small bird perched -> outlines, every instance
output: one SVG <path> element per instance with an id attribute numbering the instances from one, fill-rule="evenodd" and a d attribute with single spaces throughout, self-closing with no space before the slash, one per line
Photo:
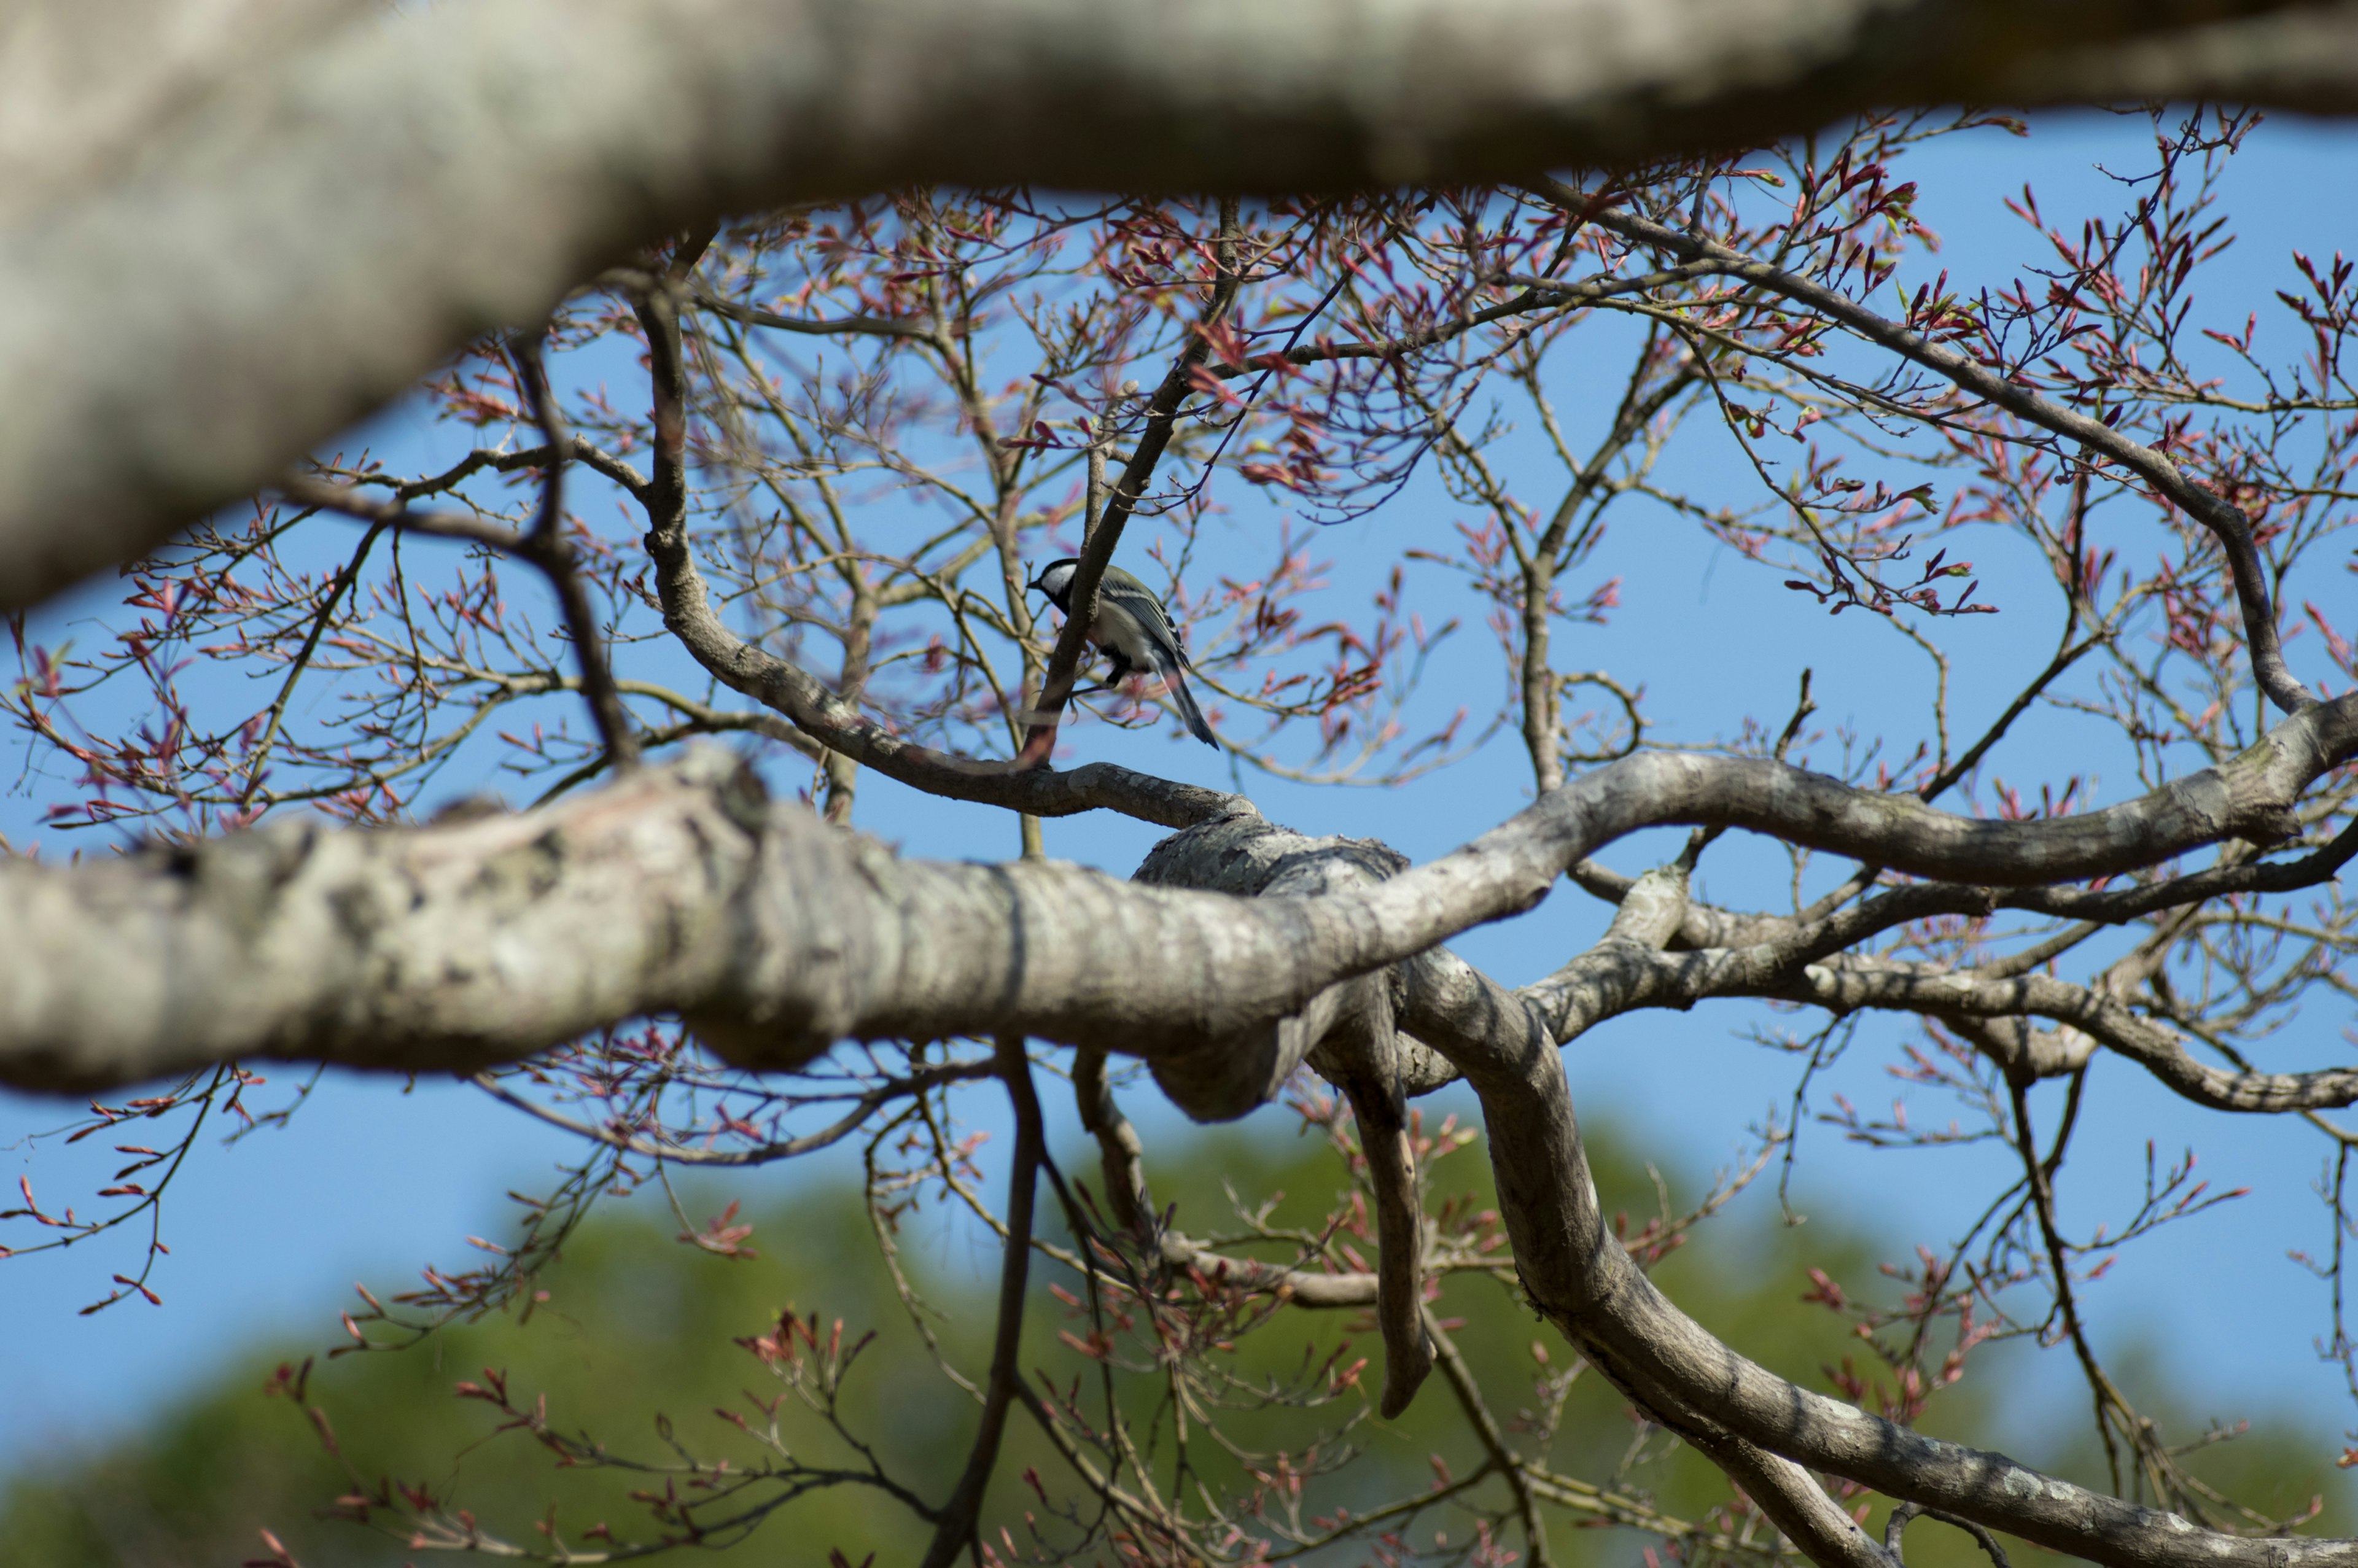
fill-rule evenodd
<path id="1" fill-rule="evenodd" d="M 1098 585 L 1097 612 L 1087 634 L 1089 642 L 1106 653 L 1112 665 L 1108 686 L 1116 687 L 1134 670 L 1152 674 L 1164 683 L 1190 732 L 1207 745 L 1218 746 L 1181 673 L 1189 666 L 1183 646 L 1163 604 L 1141 581 L 1120 568 L 1108 564 Z M 1072 613 L 1070 596 L 1078 559 L 1068 557 L 1051 562 L 1027 588 L 1043 592 L 1067 617 Z"/>

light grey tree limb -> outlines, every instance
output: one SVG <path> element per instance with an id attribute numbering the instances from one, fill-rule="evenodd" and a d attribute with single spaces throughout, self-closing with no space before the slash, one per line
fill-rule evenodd
<path id="1" fill-rule="evenodd" d="M 2283 892 L 2329 881 L 2358 849 L 2358 824 L 2299 860 L 2220 866 L 2138 887 L 2093 892 L 2065 888 L 2009 890 L 1942 883 L 1905 883 L 1818 921 L 1737 914 L 1693 903 L 1671 867 L 1629 880 L 1582 861 L 1572 873 L 1621 908 L 1606 937 L 1520 994 L 1536 1005 L 1558 1040 L 1570 1041 L 1605 1019 L 1644 1007 L 1686 1008 L 1713 998 L 1760 997 L 1821 1007 L 1839 1014 L 1871 1008 L 1941 1018 L 2017 1080 L 2076 1072 L 2098 1043 L 2136 1062 L 2180 1096 L 2213 1110 L 2262 1114 L 2337 1108 L 2358 1101 L 2358 1071 L 2341 1067 L 2282 1074 L 2216 1067 L 2195 1060 L 2178 1031 L 2104 992 L 2031 970 L 2051 947 L 2043 944 L 1989 965 L 1951 968 L 1846 954 L 1856 942 L 1911 921 L 1943 914 L 1985 914 L 2002 906 L 2115 920 L 2244 891 Z M 2034 1033 L 2023 1021 L 2044 1017 L 2067 1027 Z M 2075 941 L 2085 926 L 2062 934 Z"/>
<path id="2" fill-rule="evenodd" d="M 2041 1017 L 2066 1024 L 2142 1066 L 2176 1093 L 2210 1109 L 2260 1114 L 2343 1107 L 2358 1101 L 2358 1069 L 2341 1067 L 2285 1074 L 2225 1069 L 2197 1061 L 2176 1030 L 2093 989 L 2041 973 L 1990 979 L 1968 970 L 1942 973 L 1913 966 L 1856 960 L 1811 965 L 1795 981 L 1760 991 L 1844 1011 L 1867 1007 L 1982 1021 Z M 2042 1062 L 2035 1042 L 2024 1042 L 2025 1053 L 2017 1061 L 2000 1060 L 2029 1076 L 2055 1076 L 2077 1065 L 2061 1042 L 2050 1046 Z M 1734 988 L 1716 994 L 1744 994 Z"/>
<path id="3" fill-rule="evenodd" d="M 79 126 L 73 146 L 47 151 L 75 177 L 0 200 L 1 376 L 27 389 L 0 431 L 0 608 L 21 608 L 161 543 L 178 526 L 267 482 L 296 457 L 392 398 L 471 336 L 541 319 L 566 291 L 652 242 L 729 214 L 918 182 L 1283 191 L 1499 178 L 1761 139 L 1878 104 L 1955 101 L 2071 101 L 2119 90 L 2119 73 L 2072 71 L 2115 43 L 2287 8 L 2266 0 L 2047 5 L 2022 0 L 1303 0 L 1280 7 L 1233 0 L 491 0 L 338 19 L 332 0 L 284 0 L 297 22 L 242 49 L 185 54 L 222 74 L 126 67 L 116 51 L 59 49 L 49 70 L 157 82 L 154 97 Z M 2170 72 L 2220 86 L 2219 53 L 2163 49 L 2140 59 L 2137 92 L 2169 95 Z M 2335 87 L 2321 66 L 2300 87 L 2302 107 L 2358 107 L 2358 80 Z M 55 24 L 90 0 L 45 0 L 18 16 Z M 95 90 L 77 78 L 46 101 Z"/>
<path id="4" fill-rule="evenodd" d="M 2342 115 L 2351 113 L 2353 81 L 2358 81 L 2358 6 L 2343 5 L 2296 8 L 2273 16 L 2243 19 L 2148 38 L 2061 50 L 2020 64 L 2012 72 L 2017 95 L 2025 103 L 2054 103 L 2059 92 L 2111 102 L 2198 102 L 2251 103 L 2320 115 Z"/>
<path id="5" fill-rule="evenodd" d="M 515 1059 L 634 1013 L 677 1010 L 744 1065 L 791 1065 L 845 1038 L 912 1038 L 1010 1030 L 1149 1057 L 1182 1108 L 1202 1119 L 1239 1116 L 1272 1095 L 1312 1041 L 1285 1023 L 1336 984 L 1433 949 L 1460 930 L 1530 908 L 1565 868 L 1624 833 L 1665 822 L 1740 827 L 1919 875 L 1996 882 L 2113 874 L 2232 836 L 2276 833 L 2308 783 L 2358 751 L 2358 692 L 2290 717 L 2240 757 L 2121 805 L 2075 816 L 2025 822 L 1968 820 L 1768 761 L 1646 752 L 1591 771 L 1457 851 L 1378 882 L 1314 897 L 1237 899 L 1126 884 L 1065 864 L 948 865 L 907 860 L 763 799 L 749 773 L 725 759 L 701 759 L 526 815 L 413 830 L 338 831 L 303 822 L 72 868 L 0 860 L 0 1082 L 60 1088 L 121 1085 L 233 1057 L 278 1056 L 400 1070 L 469 1069 Z"/>
<path id="6" fill-rule="evenodd" d="M 1616 884 L 1620 907 L 1604 937 L 1552 974 L 1514 993 L 1533 1007 L 1559 1044 L 1567 1044 L 1607 1019 L 1645 1008 L 1685 1009 L 1714 998 L 1766 998 L 1846 1012 L 1869 1009 L 1933 1016 L 1956 1028 L 2009 1074 L 2037 1079 L 2077 1071 L 2099 1043 L 2138 1064 L 2175 1092 L 2210 1109 L 2257 1114 L 2337 1108 L 2358 1102 L 2358 1070 L 2332 1067 L 2289 1074 L 2226 1069 L 2197 1061 L 2177 1031 L 2097 990 L 2047 975 L 1971 968 L 1954 969 L 1841 954 L 1854 942 L 1898 924 L 1940 913 L 1988 913 L 2003 897 L 1999 890 L 1932 883 L 1908 883 L 1825 921 L 1810 924 L 1706 910 L 1703 924 L 1759 940 L 1677 951 L 1665 949 L 1695 925 L 1683 871 L 1674 864 Z M 1285 860 L 1347 854 L 1373 861 L 1388 852 L 1381 846 L 1349 840 L 1311 840 L 1255 817 L 1175 835 L 1157 847 L 1142 874 L 1158 882 L 1258 895 Z M 2348 834 L 2301 861 L 2230 868 L 2244 886 L 2308 885 L 2294 880 L 2341 865 L 2355 835 Z M 1464 983 L 1445 949 L 1435 949 L 1398 968 L 1403 984 L 1444 993 Z M 1455 1079 L 1455 1066 L 1422 1042 L 1401 1037 L 1422 1058 L 1413 1082 L 1420 1094 Z M 2067 1028 L 2033 1033 L 2022 1021 L 2047 1018 Z M 2204 871 L 2180 881 L 2206 887 L 2216 873 Z M 1174 873 L 1183 860 L 1196 881 Z"/>
<path id="7" fill-rule="evenodd" d="M 2110 1568 L 2342 1568 L 2358 1563 L 2358 1541 L 2235 1538 L 2040 1474 L 2003 1456 L 1929 1437 L 1793 1384 L 1752 1362 L 1694 1323 L 1650 1282 L 1609 1230 L 1589 1172 L 1558 1049 L 1537 1009 L 1461 964 L 1449 986 L 1409 987 L 1401 1022 L 1460 1066 L 1480 1097 L 1501 1212 L 1531 1303 L 1562 1329 L 1600 1371 L 1654 1416 L 1722 1465 L 1818 1563 L 1867 1564 L 1881 1558 L 1871 1541 L 1842 1532 L 1839 1510 L 1810 1501 L 1793 1465 L 1835 1475 Z"/>
<path id="8" fill-rule="evenodd" d="M 0 214 L 35 208 L 42 200 L 103 180 L 135 157 L 138 146 L 201 108 L 256 59 L 272 59 L 377 11 L 381 0 L 38 0 L 0 9 Z"/>
<path id="9" fill-rule="evenodd" d="M 2118 924 L 2163 910 L 2245 892 L 2285 892 L 2322 885 L 2358 855 L 2358 821 L 2353 821 L 2331 839 L 2299 859 L 2213 866 L 2180 876 L 2099 891 L 2067 887 L 2001 888 L 1914 882 L 1887 889 L 1846 909 L 1815 919 L 1728 911 L 1690 897 L 1682 906 L 1678 928 L 1665 946 L 1674 950 L 1748 947 L 1770 943 L 1806 958 L 1829 954 L 1913 920 L 1942 914 L 1983 914 L 2004 908 L 2098 924 Z M 1631 894 L 1640 880 L 1584 860 L 1566 874 L 1595 897 L 1617 905 Z"/>

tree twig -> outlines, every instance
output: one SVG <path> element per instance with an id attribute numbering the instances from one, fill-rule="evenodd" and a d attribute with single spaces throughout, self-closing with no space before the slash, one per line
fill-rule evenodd
<path id="1" fill-rule="evenodd" d="M 995 1068 L 1008 1088 L 1016 1123 L 992 1357 L 980 1422 L 964 1471 L 953 1493 L 938 1510 L 936 1532 L 923 1562 L 923 1568 L 946 1568 L 973 1541 L 984 1495 L 996 1465 L 1009 1407 L 1022 1379 L 1018 1362 L 1034 1215 L 1036 1182 L 1044 1145 L 1042 1116 L 1022 1035 L 999 1036 L 994 1055 Z"/>

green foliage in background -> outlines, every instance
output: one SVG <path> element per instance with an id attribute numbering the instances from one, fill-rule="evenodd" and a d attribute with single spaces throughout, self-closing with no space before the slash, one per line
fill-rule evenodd
<path id="1" fill-rule="evenodd" d="M 530 1317 L 455 1325 L 409 1350 L 320 1361 L 299 1405 L 273 1374 L 316 1346 L 259 1346 L 226 1355 L 215 1383 L 113 1448 L 14 1478 L 0 1507 L 0 1557 L 20 1568 L 212 1568 L 267 1555 L 258 1530 L 267 1527 L 307 1568 L 437 1561 L 369 1528 L 320 1516 L 354 1486 L 304 1408 L 314 1405 L 361 1483 L 420 1486 L 506 1539 L 594 1548 L 601 1521 L 624 1541 L 662 1533 L 633 1490 L 664 1491 L 661 1475 L 560 1465 L 527 1432 L 499 1432 L 500 1411 L 454 1390 L 499 1371 L 514 1401 L 631 1461 L 759 1457 L 759 1449 L 718 1410 L 761 1422 L 753 1406 L 787 1391 L 744 1343 L 776 1332 L 780 1313 L 817 1314 L 818 1339 L 875 1332 L 844 1381 L 844 1419 L 892 1478 L 932 1501 L 946 1495 L 962 1465 L 977 1404 L 944 1375 L 901 1302 L 854 1193 L 806 1184 L 753 1218 L 753 1259 L 723 1259 L 682 1244 L 668 1216 L 644 1203 L 613 1206 L 569 1241 Z M 1214 1356 L 1240 1398 L 1254 1388 L 1328 1392 L 1341 1369 L 1368 1357 L 1359 1385 L 1316 1407 L 1231 1411 L 1219 1422 L 1231 1443 L 1318 1444 L 1318 1467 L 1357 1456 L 1346 1478 L 1309 1486 L 1317 1509 L 1373 1509 L 1476 1469 L 1482 1457 L 1439 1374 L 1398 1424 L 1373 1417 L 1381 1352 L 1372 1325 L 1350 1314 L 1284 1310 Z M 1827 1211 L 1788 1227 L 1768 1193 L 1751 1192 L 1659 1265 L 1657 1280 L 1707 1326 L 1779 1372 L 1823 1390 L 1844 1357 L 1871 1363 L 1844 1318 L 1804 1299 L 1812 1266 L 1858 1288 L 1892 1250 Z M 1283 1193 L 1270 1223 L 1315 1228 L 1343 1194 L 1342 1168 L 1323 1140 L 1271 1109 L 1242 1128 L 1200 1136 L 1152 1173 L 1182 1228 L 1196 1236 L 1236 1228 L 1236 1205 Z M 1728 1496 L 1715 1471 L 1632 1416 L 1592 1372 L 1574 1382 L 1552 1469 L 1642 1495 L 1665 1514 L 1695 1520 Z M 980 1377 L 998 1245 L 970 1217 L 949 1223 L 933 1195 L 899 1230 L 901 1265 L 929 1304 L 924 1325 L 949 1361 Z M 900 1563 L 923 1552 L 925 1527 L 875 1487 L 844 1484 L 795 1498 L 724 1557 L 731 1561 Z M 1566 1347 L 1498 1281 L 1458 1275 L 1438 1307 L 1512 1442 L 1543 1374 L 1567 1365 Z M 2294 1514 L 2319 1490 L 2333 1504 L 2315 1528 L 2348 1532 L 2327 1440 L 2250 1410 L 2258 1435 L 2209 1448 L 2197 1472 L 2256 1509 Z M 1933 1398 L 1924 1428 L 1988 1445 L 2007 1401 L 2076 1414 L 2084 1403 L 2065 1354 L 1985 1348 L 1960 1386 Z M 985 1522 L 1027 1547 L 1027 1510 L 1051 1542 L 1071 1539 L 1025 1478 L 1032 1470 L 1058 1502 L 1077 1494 L 1063 1459 L 1017 1411 Z M 1074 1347 L 1089 1323 L 1046 1287 L 1086 1288 L 1062 1268 L 1036 1269 L 1023 1361 L 1101 1414 L 1101 1369 Z M 1592 1130 L 1592 1154 L 1607 1209 L 1628 1211 L 1632 1227 L 1700 1196 L 1697 1183 L 1656 1181 Z M 1152 1463 L 1167 1487 L 1177 1465 L 1167 1379 L 1130 1376 L 1120 1396 L 1139 1432 L 1162 1432 Z M 861 1458 L 787 1392 L 777 1417 L 798 1457 L 858 1469 Z M 1639 1540 L 1564 1519 L 1552 1541 L 1560 1563 L 1636 1563 Z M 1477 1142 L 1432 1162 L 1430 1194 L 1488 1204 L 1488 1172 Z M 2018 1456 L 2102 1485 L 2104 1468 L 2090 1437 L 2057 1420 L 2052 1447 Z M 1241 1461 L 1206 1437 L 1195 1409 L 1185 1452 L 1193 1480 L 1216 1490 L 1247 1484 Z M 1956 1531 L 1920 1519 L 1906 1542 L 1911 1566 L 1949 1568 L 1983 1560 Z M 1469 1541 L 1466 1515 L 1443 1504 L 1401 1523 L 1417 1545 Z M 2165 1365 L 2147 1363 L 2140 1407 L 2178 1420 Z M 696 1190 L 690 1212 L 715 1210 L 751 1184 Z M 1066 1149 L 1063 1169 L 1094 1185 L 1091 1152 Z M 1364 1545 L 1319 1554 L 1316 1562 L 1366 1562 Z"/>

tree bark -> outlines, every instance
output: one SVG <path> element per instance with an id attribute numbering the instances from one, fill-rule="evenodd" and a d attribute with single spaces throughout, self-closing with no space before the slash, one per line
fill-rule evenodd
<path id="1" fill-rule="evenodd" d="M 111 45 L 51 50 L 52 71 L 84 76 L 36 100 L 72 100 L 97 78 L 155 81 L 159 100 L 0 150 L 0 161 L 74 171 L 0 198 L 0 291 L 29 307 L 0 319 L 0 378 L 38 388 L 0 428 L 0 609 L 29 606 L 269 481 L 290 460 L 392 398 L 471 336 L 542 319 L 566 292 L 640 247 L 730 214 L 919 182 L 1286 192 L 1506 178 L 1773 137 L 1883 103 L 2223 92 L 2342 113 L 2358 105 L 2358 54 L 2315 45 L 2349 28 L 2342 8 L 2239 0 L 2060 6 L 1988 0 L 1313 0 L 1274 8 L 1240 0 L 1174 5 L 1080 0 L 492 0 L 345 20 L 337 0 L 285 1 L 298 25 L 255 29 L 252 49 L 186 49 L 164 70 L 118 63 L 164 32 L 79 21 L 85 0 L 50 0 L 16 26 Z M 2124 66 L 2119 43 L 2152 39 Z"/>
<path id="2" fill-rule="evenodd" d="M 340 832 L 308 821 L 69 869 L 0 860 L 0 1083 L 76 1091 L 142 1081 L 210 1063 L 260 1055 L 396 1070 L 469 1070 L 521 1057 L 639 1012 L 677 1011 L 741 1065 L 788 1066 L 846 1039 L 1014 1032 L 1149 1057 L 1180 1107 L 1201 1120 L 1238 1116 L 1268 1099 L 1313 1043 L 1299 1017 L 1328 988 L 1432 949 L 1466 927 L 1525 911 L 1595 849 L 1647 825 L 1738 827 L 1917 875 L 2000 886 L 2115 874 L 2232 837 L 2275 839 L 2304 786 L 2358 751 L 2358 692 L 2290 717 L 2239 758 L 2099 812 L 2021 823 L 1963 818 L 1766 760 L 1647 752 L 1592 770 L 1458 850 L 1396 875 L 1311 896 L 1245 899 L 1134 885 L 1059 862 L 979 866 L 911 861 L 765 797 L 750 770 L 714 752 L 529 814 L 416 829 Z"/>

